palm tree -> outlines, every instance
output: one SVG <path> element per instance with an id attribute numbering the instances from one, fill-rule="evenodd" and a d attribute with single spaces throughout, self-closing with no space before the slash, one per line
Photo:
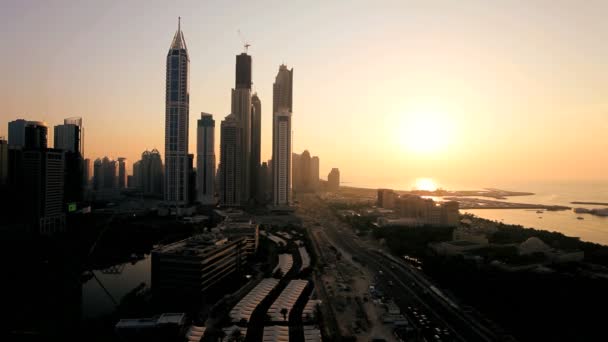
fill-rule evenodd
<path id="1" fill-rule="evenodd" d="M 280 311 L 280 312 L 282 315 L 284 319 L 285 322 L 287 319 L 288 309 L 284 308 L 283 307 Z"/>

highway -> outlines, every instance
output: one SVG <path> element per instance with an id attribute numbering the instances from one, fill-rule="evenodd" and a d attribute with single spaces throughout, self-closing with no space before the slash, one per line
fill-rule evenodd
<path id="1" fill-rule="evenodd" d="M 300 199 L 300 211 L 317 222 L 309 228 L 322 230 L 330 242 L 354 257 L 360 263 L 376 273 L 376 285 L 387 295 L 393 298 L 404 314 L 420 331 L 421 337 L 427 341 L 500 341 L 501 339 L 488 328 L 464 311 L 453 301 L 445 295 L 429 280 L 414 267 L 405 262 L 379 251 L 363 242 L 354 234 L 349 226 L 339 221 L 324 203 L 313 197 L 305 197 Z"/>

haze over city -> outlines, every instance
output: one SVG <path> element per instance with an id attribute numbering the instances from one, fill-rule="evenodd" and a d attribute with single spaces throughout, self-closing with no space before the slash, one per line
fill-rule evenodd
<path id="1" fill-rule="evenodd" d="M 233 80 L 235 54 L 242 52 L 245 40 L 253 59 L 253 88 L 262 98 L 262 161 L 271 158 L 271 91 L 277 65 L 284 63 L 294 67 L 293 152 L 307 149 L 321 156 L 321 175 L 325 176 L 332 167 L 340 167 L 345 184 L 366 185 L 396 184 L 408 189 L 418 177 L 430 177 L 442 184 L 492 185 L 521 181 L 604 180 L 608 167 L 607 149 L 608 107 L 604 90 L 608 89 L 607 3 L 603 1 L 553 1 L 489 3 L 485 1 L 387 1 L 380 4 L 363 1 L 301 2 L 284 7 L 284 2 L 272 1 L 234 3 L 189 1 L 169 5 L 160 1 L 51 1 L 47 2 L 15 1 L 0 5 L 0 39 L 3 43 L 0 86 L 0 122 L 21 118 L 43 120 L 52 125 L 69 116 L 82 116 L 86 132 L 85 157 L 122 156 L 136 162 L 144 149 L 163 148 L 165 55 L 180 16 L 190 56 L 190 127 L 195 127 L 200 112 L 213 113 L 218 121 L 215 128 L 219 138 L 219 119 L 230 113 L 230 90 Z M 190 129 L 190 150 L 195 151 L 194 129 Z M 7 135 L 6 124 L 0 125 L 0 135 Z"/>

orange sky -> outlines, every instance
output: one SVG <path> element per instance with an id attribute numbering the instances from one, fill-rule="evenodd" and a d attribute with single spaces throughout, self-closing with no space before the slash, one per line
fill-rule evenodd
<path id="1" fill-rule="evenodd" d="M 66 117 L 82 115 L 86 129 L 86 157 L 123 156 L 134 162 L 144 149 L 158 148 L 164 156 L 164 97 L 165 57 L 180 15 L 191 59 L 190 150 L 195 154 L 196 122 L 202 111 L 214 114 L 217 129 L 216 143 L 219 147 L 219 123 L 230 111 L 230 90 L 234 81 L 234 59 L 243 47 L 236 32 L 239 28 L 252 45 L 254 86 L 262 101 L 263 123 L 262 159 L 270 159 L 272 82 L 281 62 L 294 68 L 294 153 L 306 149 L 321 158 L 322 179 L 332 167 L 339 167 L 344 181 L 354 185 L 402 184 L 406 188 L 418 177 L 431 177 L 443 184 L 480 184 L 489 186 L 517 181 L 552 180 L 608 180 L 608 22 L 608 1 L 585 1 L 583 5 L 573 1 L 515 1 L 499 3 L 483 1 L 339 1 L 295 4 L 271 1 L 237 3 L 185 1 L 168 9 L 166 1 L 86 2 L 64 0 L 35 5 L 25 1 L 10 1 L 0 9 L 0 39 L 3 43 L 0 85 L 0 135 L 7 135 L 6 122 L 18 118 L 46 121 L 52 127 Z"/>

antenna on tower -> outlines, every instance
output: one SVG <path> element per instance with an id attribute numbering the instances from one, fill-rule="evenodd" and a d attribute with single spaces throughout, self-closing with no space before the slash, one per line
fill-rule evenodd
<path id="1" fill-rule="evenodd" d="M 248 51 L 248 49 L 251 45 L 243 36 L 240 30 L 241 29 L 237 29 L 237 33 L 240 39 L 243 44 L 244 48 L 244 52 L 247 53 Z"/>

